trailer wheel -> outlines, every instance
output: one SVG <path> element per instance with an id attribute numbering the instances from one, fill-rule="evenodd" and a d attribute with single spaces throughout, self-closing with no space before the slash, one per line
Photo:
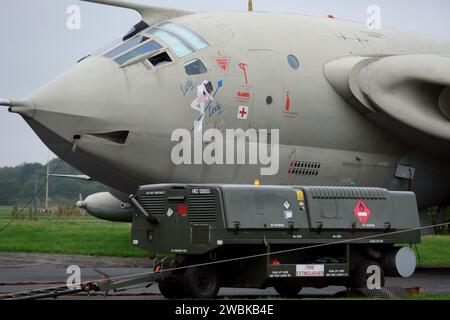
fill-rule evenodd
<path id="1" fill-rule="evenodd" d="M 184 284 L 182 283 L 172 282 L 166 281 L 162 281 L 157 284 L 161 293 L 165 298 L 173 300 L 178 299 L 183 299 L 187 297 L 187 295 L 184 288 Z"/>
<path id="2" fill-rule="evenodd" d="M 274 286 L 275 290 L 280 296 L 287 297 L 296 297 L 300 293 L 303 288 L 304 287 L 296 286 Z"/>
<path id="3" fill-rule="evenodd" d="M 219 279 L 218 275 L 215 269 L 211 267 L 195 267 L 187 270 L 185 274 L 185 283 L 184 285 L 185 291 L 189 297 L 196 299 L 211 299 L 216 297 L 220 288 Z"/>
<path id="4" fill-rule="evenodd" d="M 373 261 L 365 261 L 367 262 L 363 263 L 354 270 L 352 275 L 351 276 L 351 282 L 350 284 L 352 289 L 368 289 L 367 281 L 371 275 L 368 272 L 369 267 L 375 266 L 379 268 L 380 272 L 380 281 L 381 287 L 384 287 L 385 283 L 385 279 L 383 270 L 381 266 L 377 263 Z"/>

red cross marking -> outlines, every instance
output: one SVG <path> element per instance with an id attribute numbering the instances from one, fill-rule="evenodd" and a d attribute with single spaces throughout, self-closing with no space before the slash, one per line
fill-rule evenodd
<path id="1" fill-rule="evenodd" d="M 248 113 L 246 110 L 246 108 L 242 108 L 239 112 L 241 117 L 244 118 Z"/>

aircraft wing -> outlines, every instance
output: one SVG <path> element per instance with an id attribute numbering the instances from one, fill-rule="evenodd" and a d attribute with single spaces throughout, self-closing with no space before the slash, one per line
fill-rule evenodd
<path id="1" fill-rule="evenodd" d="M 72 179 L 86 181 L 96 181 L 90 177 L 86 175 L 79 175 L 59 174 L 40 174 L 38 175 L 44 176 L 62 178 Z M 111 188 L 107 187 L 108 191 L 115 197 L 121 201 L 126 202 L 129 200 L 129 194 L 124 193 Z"/>
<path id="2" fill-rule="evenodd" d="M 92 181 L 92 178 L 86 175 L 76 175 L 58 174 L 50 174 L 47 176 L 51 177 L 55 177 L 66 178 L 80 180 L 88 181 Z M 41 174 L 45 176 L 47 175 L 45 174 Z"/>
<path id="3" fill-rule="evenodd" d="M 81 0 L 81 1 L 94 3 L 113 6 L 118 7 L 135 10 L 140 13 L 143 19 L 147 24 L 152 25 L 156 24 L 165 20 L 173 18 L 188 15 L 193 13 L 190 11 L 146 5 L 126 0 Z"/>
<path id="4" fill-rule="evenodd" d="M 450 57 L 437 55 L 398 55 L 394 56 L 374 57 L 347 57 L 332 61 L 326 64 L 324 71 L 327 78 L 332 87 L 345 99 L 361 112 L 391 133 L 404 139 L 411 145 L 432 148 L 436 151 L 450 157 Z"/>

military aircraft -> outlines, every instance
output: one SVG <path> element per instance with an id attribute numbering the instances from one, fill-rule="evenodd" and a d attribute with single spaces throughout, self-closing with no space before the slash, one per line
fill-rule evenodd
<path id="1" fill-rule="evenodd" d="M 292 185 L 384 187 L 391 190 L 413 190 L 416 194 L 420 208 L 450 203 L 450 42 L 430 39 L 391 29 L 372 30 L 363 25 L 326 17 L 311 17 L 294 14 L 276 14 L 257 12 L 240 12 L 196 13 L 135 3 L 123 0 L 83 0 L 89 2 L 137 10 L 143 19 L 117 42 L 82 59 L 71 69 L 25 99 L 1 99 L 0 104 L 22 117 L 53 152 L 89 177 L 107 185 L 111 192 L 91 196 L 78 204 L 100 218 L 116 221 L 130 221 L 132 212 L 126 198 L 141 185 L 163 183 L 212 183 Z M 248 149 L 230 148 L 231 156 L 218 144 L 242 139 Z M 249 133 L 266 133 L 268 139 L 255 141 L 260 153 L 250 154 L 251 146 L 256 144 Z M 195 149 L 209 153 L 211 159 L 194 156 Z M 230 129 L 235 135 L 226 135 Z"/>

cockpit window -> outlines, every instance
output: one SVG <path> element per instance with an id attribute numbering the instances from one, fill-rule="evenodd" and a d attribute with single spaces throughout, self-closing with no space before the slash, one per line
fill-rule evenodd
<path id="1" fill-rule="evenodd" d="M 145 31 L 148 27 L 147 22 L 141 21 L 132 28 L 123 38 L 123 43 L 116 43 L 106 49 L 100 51 L 98 54 L 114 60 L 118 65 L 128 65 L 127 62 L 131 63 L 146 59 L 152 55 L 157 55 L 153 61 L 148 60 L 154 65 L 160 65 L 164 63 L 172 62 L 172 58 L 182 58 L 209 46 L 209 44 L 200 36 L 193 31 L 183 26 L 170 22 L 166 22 Z M 188 75 L 202 74 L 208 72 L 205 66 L 200 60 L 196 59 L 189 62 L 184 66 Z M 162 54 L 163 49 L 172 49 Z M 103 53 L 107 50 L 106 54 Z"/>
<path id="2" fill-rule="evenodd" d="M 126 42 L 115 49 L 111 51 L 104 55 L 105 57 L 109 58 L 113 58 L 128 50 L 137 45 L 144 42 L 149 39 L 149 38 L 142 36 L 137 36 Z"/>
<path id="3" fill-rule="evenodd" d="M 125 41 L 133 37 L 139 33 L 140 32 L 149 27 L 149 26 L 146 22 L 142 21 L 137 24 L 123 37 L 123 41 Z"/>
<path id="4" fill-rule="evenodd" d="M 196 59 L 190 61 L 185 64 L 185 70 L 188 76 L 189 75 L 195 75 L 204 74 L 208 71 L 206 67 L 200 60 Z"/>
<path id="5" fill-rule="evenodd" d="M 167 52 L 163 52 L 159 54 L 149 58 L 148 60 L 154 67 L 158 67 L 169 63 L 173 61 L 172 60 Z"/>
<path id="6" fill-rule="evenodd" d="M 158 43 L 156 41 L 152 40 L 153 41 L 149 41 L 142 45 L 125 54 L 120 57 L 115 59 L 115 62 L 119 64 L 120 65 L 124 64 L 130 60 L 141 55 L 154 52 L 162 48 L 162 46 Z"/>
<path id="7" fill-rule="evenodd" d="M 95 52 L 93 55 L 102 55 L 107 52 L 108 52 L 113 48 L 117 46 L 121 43 L 122 43 L 122 39 L 117 39 L 109 43 L 105 46 Z"/>
<path id="8" fill-rule="evenodd" d="M 191 30 L 177 24 L 169 22 L 165 22 L 158 26 L 160 28 L 176 34 L 182 37 L 183 39 L 188 41 L 196 50 L 200 50 L 205 48 L 208 47 L 208 43 L 202 38 L 197 34 Z"/>
<path id="9" fill-rule="evenodd" d="M 153 28 L 146 32 L 148 33 L 157 37 L 158 37 L 168 45 L 170 46 L 177 57 L 183 57 L 193 53 L 194 51 L 187 43 L 180 38 L 173 34 L 164 30 L 155 28 Z"/>

